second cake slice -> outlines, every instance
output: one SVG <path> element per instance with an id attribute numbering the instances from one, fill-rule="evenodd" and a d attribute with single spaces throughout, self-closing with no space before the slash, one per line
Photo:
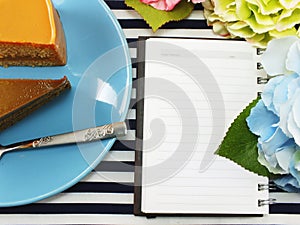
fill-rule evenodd
<path id="1" fill-rule="evenodd" d="M 66 76 L 61 79 L 56 80 L 44 79 L 40 80 L 24 79 L 0 79 L 0 131 L 14 124 L 25 117 L 32 112 L 43 105 L 62 93 L 62 92 L 71 87 L 70 83 Z"/>

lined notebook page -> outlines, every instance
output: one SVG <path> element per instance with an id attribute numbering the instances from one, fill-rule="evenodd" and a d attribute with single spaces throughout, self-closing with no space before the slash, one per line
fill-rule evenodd
<path id="1" fill-rule="evenodd" d="M 258 207 L 258 199 L 268 199 L 268 191 L 258 191 L 258 183 L 268 183 L 268 180 L 245 170 L 229 160 L 215 155 L 214 153 L 233 120 L 257 95 L 257 80 L 255 56 L 255 50 L 247 43 L 239 41 L 192 39 L 151 38 L 146 40 L 145 51 L 145 76 L 143 145 L 142 190 L 141 210 L 145 213 L 173 213 L 236 214 L 268 214 L 268 206 Z"/>

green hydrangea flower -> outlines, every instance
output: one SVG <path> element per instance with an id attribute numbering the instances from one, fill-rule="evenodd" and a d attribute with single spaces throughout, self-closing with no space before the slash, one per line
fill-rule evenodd
<path id="1" fill-rule="evenodd" d="M 212 26 L 214 32 L 228 38 L 244 38 L 258 47 L 265 47 L 271 39 L 294 35 L 300 36 L 300 29 L 298 28 L 300 23 L 300 0 L 219 0 L 207 0 L 201 4 L 204 6 L 204 15 L 207 20 L 208 25 Z"/>

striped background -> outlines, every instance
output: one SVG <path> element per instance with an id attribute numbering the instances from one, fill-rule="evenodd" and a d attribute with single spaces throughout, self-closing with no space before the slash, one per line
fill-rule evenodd
<path id="1" fill-rule="evenodd" d="M 196 217 L 161 217 L 154 219 L 148 219 L 141 217 L 136 217 L 132 215 L 133 211 L 134 152 L 135 140 L 135 110 L 133 106 L 129 112 L 126 120 L 129 125 L 130 131 L 124 140 L 116 142 L 104 161 L 89 175 L 77 184 L 64 192 L 53 197 L 36 203 L 24 206 L 5 208 L 0 208 L 0 223 L 53 223 L 73 223 L 77 224 L 81 223 L 85 224 L 89 223 L 100 224 L 124 224 L 128 223 L 137 224 L 167 224 L 224 223 L 244 223 L 259 224 L 263 223 L 268 224 L 282 223 L 287 224 L 297 224 L 300 219 L 300 194 L 284 193 L 279 190 L 275 190 L 270 193 L 270 197 L 276 198 L 278 203 L 270 206 L 270 215 L 262 217 L 236 217 L 232 218 Z M 212 37 L 214 36 L 210 28 L 206 26 L 201 7 L 197 7 L 188 19 L 175 23 L 170 23 L 164 26 L 154 34 L 151 30 L 136 12 L 126 6 L 123 1 L 119 0 L 111 1 L 107 0 L 106 2 L 117 18 L 123 29 L 129 45 L 133 64 L 133 79 L 136 79 L 136 67 L 134 63 L 136 60 L 136 47 L 135 42 L 138 36 L 164 36 L 187 37 Z M 135 87 L 133 87 L 132 96 L 132 102 L 134 102 L 135 94 Z"/>

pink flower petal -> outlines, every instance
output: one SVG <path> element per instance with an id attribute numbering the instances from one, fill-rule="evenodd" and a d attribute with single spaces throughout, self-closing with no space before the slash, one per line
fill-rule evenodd
<path id="1" fill-rule="evenodd" d="M 154 2 L 150 4 L 151 6 L 159 10 L 166 10 L 167 7 L 165 2 L 163 0 L 159 0 L 159 1 Z"/>
<path id="2" fill-rule="evenodd" d="M 159 0 L 153 3 L 151 3 L 151 7 L 152 6 L 157 9 L 167 11 L 173 10 L 173 8 L 181 1 L 179 0 Z"/>
<path id="3" fill-rule="evenodd" d="M 140 2 L 147 4 L 149 4 L 157 2 L 159 0 L 140 0 Z"/>
<path id="4" fill-rule="evenodd" d="M 192 0 L 192 3 L 196 4 L 199 3 L 206 1 L 204 0 Z"/>

